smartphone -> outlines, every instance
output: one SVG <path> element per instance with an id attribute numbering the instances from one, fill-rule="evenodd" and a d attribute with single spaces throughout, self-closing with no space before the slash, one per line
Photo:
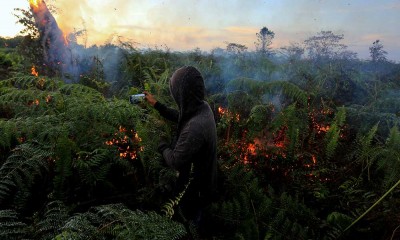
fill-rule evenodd
<path id="1" fill-rule="evenodd" d="M 136 95 L 131 95 L 129 96 L 129 100 L 131 104 L 137 104 L 143 101 L 145 96 L 145 94 L 134 94 Z"/>

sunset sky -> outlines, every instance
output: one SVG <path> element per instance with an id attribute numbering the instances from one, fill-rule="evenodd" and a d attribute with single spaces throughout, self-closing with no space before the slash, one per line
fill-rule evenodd
<path id="1" fill-rule="evenodd" d="M 359 57 L 365 59 L 369 57 L 369 48 L 375 40 L 380 39 L 391 60 L 400 61 L 400 0 L 294 0 L 233 0 L 229 1 L 211 0 L 50 0 L 46 3 L 55 5 L 58 9 L 57 20 L 63 31 L 67 32 L 86 27 L 88 31 L 88 44 L 102 44 L 112 41 L 117 36 L 137 42 L 142 47 L 167 47 L 173 50 L 181 51 L 194 49 L 198 47 L 203 50 L 209 50 L 218 47 L 224 48 L 227 42 L 239 43 L 245 45 L 251 50 L 255 49 L 256 34 L 264 26 L 275 32 L 272 48 L 278 48 L 293 43 L 299 43 L 323 30 L 330 30 L 337 34 L 344 34 L 344 43 L 349 46 L 350 50 L 357 52 Z M 29 9 L 29 0 L 0 0 L 0 16 L 1 20 L 0 31 L 0 36 L 14 36 L 23 27 L 15 23 L 17 18 L 12 15 L 14 8 Z"/>

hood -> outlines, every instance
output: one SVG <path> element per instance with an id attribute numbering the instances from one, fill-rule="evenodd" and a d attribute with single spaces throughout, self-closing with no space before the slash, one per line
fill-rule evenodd
<path id="1" fill-rule="evenodd" d="M 192 114 L 196 112 L 200 106 L 204 103 L 205 93 L 205 87 L 203 78 L 201 74 L 195 67 L 189 66 L 185 66 L 175 71 L 170 80 L 170 90 L 173 97 L 179 108 L 179 123 L 184 119 L 189 118 Z"/>

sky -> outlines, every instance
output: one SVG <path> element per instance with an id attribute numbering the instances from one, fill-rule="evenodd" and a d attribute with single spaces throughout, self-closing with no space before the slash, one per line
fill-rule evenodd
<path id="1" fill-rule="evenodd" d="M 56 19 L 63 32 L 71 32 L 85 28 L 87 32 L 87 45 L 109 43 L 121 36 L 124 40 L 136 42 L 139 47 L 164 48 L 180 51 L 192 50 L 196 48 L 207 51 L 217 47 L 225 48 L 228 42 L 246 45 L 251 50 L 255 50 L 256 34 L 264 26 L 276 33 L 271 47 L 276 48 L 287 46 L 292 43 L 300 43 L 321 31 L 331 31 L 337 34 L 344 34 L 343 42 L 362 59 L 369 59 L 369 48 L 375 40 L 379 39 L 388 53 L 388 59 L 400 62 L 400 0 L 262 0 L 112 0 L 45 0 L 48 5 L 54 5 L 57 10 Z M 0 36 L 9 37 L 15 36 L 22 28 L 16 21 L 13 8 L 29 9 L 29 0 L 0 0 Z"/>

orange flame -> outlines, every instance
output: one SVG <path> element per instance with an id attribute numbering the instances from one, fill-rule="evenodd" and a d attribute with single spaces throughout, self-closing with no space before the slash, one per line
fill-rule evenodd
<path id="1" fill-rule="evenodd" d="M 127 129 L 121 126 L 120 125 L 118 132 L 114 133 L 114 138 L 105 142 L 105 144 L 111 146 L 111 145 L 118 146 L 119 156 L 122 158 L 128 158 L 132 160 L 136 159 L 138 157 L 137 155 L 138 151 L 143 151 L 144 149 L 141 145 L 137 148 L 131 148 L 130 143 L 131 142 L 133 142 L 137 144 L 143 140 L 138 136 L 137 132 L 130 130 L 130 134 L 134 134 L 131 138 L 124 134 L 128 133 L 127 132 Z M 122 132 L 123 136 L 120 135 Z"/>
<path id="2" fill-rule="evenodd" d="M 312 161 L 314 165 L 316 164 L 317 160 L 316 161 L 316 156 L 314 155 L 312 155 Z"/>
<path id="3" fill-rule="evenodd" d="M 67 35 L 65 32 L 63 35 L 64 45 L 67 46 L 68 46 L 68 41 L 69 43 Z"/>
<path id="4" fill-rule="evenodd" d="M 218 112 L 221 117 L 225 116 L 227 118 L 232 120 L 233 119 L 237 121 L 238 123 L 240 120 L 240 115 L 238 113 L 234 114 L 227 109 L 225 109 L 222 107 L 218 107 Z"/>
<path id="5" fill-rule="evenodd" d="M 53 97 L 50 95 L 48 95 L 45 100 L 47 102 L 45 103 L 50 103 L 52 101 Z"/>
<path id="6" fill-rule="evenodd" d="M 33 8 L 38 8 L 39 7 L 39 3 L 43 2 L 41 1 L 43 0 L 29 0 L 30 6 Z"/>
<path id="7" fill-rule="evenodd" d="M 34 99 L 36 100 L 32 100 L 28 102 L 28 106 L 33 106 L 34 105 L 38 106 L 40 103 L 39 99 Z"/>
<path id="8" fill-rule="evenodd" d="M 39 74 L 38 73 L 36 70 L 35 66 L 33 65 L 31 69 L 31 74 L 34 76 L 38 77 Z"/>
<path id="9" fill-rule="evenodd" d="M 218 112 L 220 115 L 224 115 L 226 112 L 226 110 L 224 108 L 220 107 L 218 107 Z"/>

